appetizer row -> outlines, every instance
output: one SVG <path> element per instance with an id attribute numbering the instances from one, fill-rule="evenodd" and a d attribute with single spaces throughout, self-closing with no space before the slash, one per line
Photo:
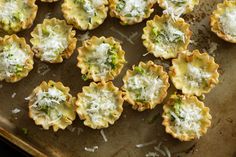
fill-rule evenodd
<path id="1" fill-rule="evenodd" d="M 150 16 L 150 14 L 154 11 L 153 6 L 156 2 L 156 0 L 109 0 L 109 2 L 106 0 L 64 0 L 62 7 L 62 11 L 67 23 L 72 25 L 76 28 L 82 30 L 89 30 L 94 29 L 103 23 L 107 16 L 108 8 L 108 3 L 110 10 L 110 16 L 119 18 L 121 20 L 121 24 L 126 25 L 130 25 L 141 22 Z M 183 49 L 188 45 L 190 36 L 189 30 L 189 25 L 185 24 L 183 20 L 179 19 L 176 21 L 167 20 L 164 16 L 160 18 L 157 15 L 153 20 L 148 22 L 145 31 L 144 39 L 151 35 L 152 37 L 152 41 L 147 40 L 144 46 L 148 46 L 150 52 L 154 53 L 155 56 L 160 56 L 159 53 L 165 51 L 165 42 L 172 43 L 169 47 L 173 47 L 172 49 Z M 27 28 L 31 27 L 36 16 L 38 8 L 34 0 L 29 0 L 25 1 L 21 0 L 0 0 L 0 28 L 11 34 Z M 212 31 L 216 33 L 221 38 L 229 42 L 236 43 L 236 26 L 235 22 L 236 16 L 236 2 L 225 0 L 224 3 L 219 3 L 216 10 L 213 13 L 211 17 L 211 25 Z M 179 15 L 187 13 L 192 11 L 195 5 L 199 4 L 199 0 L 157 0 L 160 6 L 164 9 L 167 9 L 164 12 L 167 16 L 176 17 L 176 14 Z M 175 56 L 174 51 L 169 54 L 162 54 L 161 57 L 168 58 Z M 158 28 L 152 30 L 152 34 L 148 34 L 148 31 L 154 26 Z M 44 2 L 54 2 L 58 0 L 40 0 Z M 166 36 L 170 31 L 174 31 L 172 35 L 168 37 Z M 158 46 L 153 45 L 153 42 L 161 42 Z M 174 47 L 175 44 L 179 46 Z"/>
<path id="2" fill-rule="evenodd" d="M 110 82 L 104 83 L 105 82 L 97 83 L 92 82 L 89 86 L 83 87 L 82 93 L 78 93 L 78 97 L 77 100 L 69 94 L 69 87 L 64 87 L 62 83 L 50 81 L 48 82 L 43 82 L 33 90 L 32 94 L 27 99 L 29 102 L 29 115 L 35 122 L 35 124 L 40 125 L 45 129 L 49 129 L 49 127 L 53 127 L 53 130 L 64 129 L 69 125 L 71 125 L 73 120 L 76 118 L 76 113 L 78 114 L 81 120 L 84 120 L 84 125 L 88 126 L 94 129 L 108 128 L 109 124 L 113 124 L 119 118 L 122 113 L 124 100 L 122 96 L 122 92 Z M 198 100 L 196 96 L 176 95 L 174 93 L 163 107 L 164 111 L 162 115 L 163 119 L 163 124 L 166 128 L 166 132 L 171 134 L 174 137 L 182 141 L 189 141 L 198 138 L 207 132 L 207 130 L 211 123 L 211 116 L 209 113 L 209 108 L 204 106 L 204 103 Z M 162 102 L 163 96 L 163 92 L 168 86 L 165 87 L 158 87 L 163 89 L 160 93 L 154 92 L 153 98 Z"/>

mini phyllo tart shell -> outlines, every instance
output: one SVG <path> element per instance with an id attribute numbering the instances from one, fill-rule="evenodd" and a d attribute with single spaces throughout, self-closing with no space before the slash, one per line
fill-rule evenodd
<path id="1" fill-rule="evenodd" d="M 156 2 L 156 0 L 109 0 L 110 4 L 110 16 L 113 17 L 119 18 L 122 25 L 131 25 L 142 22 L 144 19 L 149 18 L 151 14 L 154 10 L 152 7 Z"/>
<path id="2" fill-rule="evenodd" d="M 23 29 L 27 29 L 28 28 L 32 25 L 37 13 L 38 8 L 36 4 L 35 6 L 35 0 L 0 0 L 0 29 L 2 29 L 8 33 L 10 34 L 18 32 Z"/>
<path id="3" fill-rule="evenodd" d="M 92 37 L 92 38 L 88 40 L 83 42 L 82 47 L 78 48 L 78 52 L 79 54 L 77 58 L 78 62 L 77 66 L 80 68 L 84 79 L 93 79 L 95 82 L 100 81 L 106 81 L 113 80 L 121 71 L 123 67 L 126 62 L 124 57 L 125 53 L 122 49 L 120 43 L 116 41 L 115 40 L 115 39 L 111 37 L 107 38 L 103 37 L 103 36 L 99 38 L 95 36 Z"/>
<path id="4" fill-rule="evenodd" d="M 82 30 L 91 30 L 96 28 L 102 24 L 106 18 L 107 17 L 108 7 L 108 1 L 106 0 L 64 0 L 64 2 L 62 5 L 62 9 L 63 15 L 67 22 L 67 23 L 71 24 L 76 28 Z"/>
<path id="5" fill-rule="evenodd" d="M 132 66 L 133 70 L 128 70 L 125 75 L 123 79 L 124 84 L 122 88 L 125 92 L 124 93 L 124 99 L 131 104 L 133 109 L 135 109 L 139 111 L 143 111 L 147 109 L 152 109 L 158 104 L 162 103 L 167 94 L 167 90 L 170 86 L 168 80 L 168 74 L 164 71 L 162 66 L 154 64 L 151 60 L 146 63 L 140 62 L 138 66 Z"/>
<path id="6" fill-rule="evenodd" d="M 52 125 L 54 133 L 55 132 L 59 130 L 57 129 L 64 129 L 69 125 L 71 125 L 73 120 L 76 118 L 75 107 L 75 98 L 70 94 L 69 93 L 70 89 L 69 88 L 64 86 L 61 82 L 55 82 L 51 81 L 47 82 L 43 81 L 39 86 L 34 89 L 32 93 L 26 100 L 29 100 L 29 117 L 33 119 L 34 120 L 36 125 L 41 125 L 44 129 L 48 130 Z"/>
<path id="7" fill-rule="evenodd" d="M 120 116 L 123 111 L 123 103 L 122 92 L 118 89 L 120 88 L 115 87 L 112 82 L 108 82 L 106 83 L 102 82 L 97 84 L 93 82 L 88 86 L 82 88 L 83 92 L 82 93 L 78 93 L 78 98 L 76 102 L 77 109 L 76 110 L 81 120 L 84 120 L 84 125 L 85 125 L 91 128 L 96 129 L 107 128 L 110 124 L 114 124 L 114 123 Z"/>
<path id="8" fill-rule="evenodd" d="M 168 14 L 171 14 L 175 16 L 180 16 L 180 15 L 189 13 L 193 11 L 194 7 L 194 6 L 199 4 L 199 0 L 157 0 L 160 7 L 164 9 L 165 9 Z"/>
<path id="9" fill-rule="evenodd" d="M 218 80 L 219 74 L 217 71 L 219 65 L 215 63 L 214 58 L 210 56 L 206 53 L 201 53 L 197 50 L 195 50 L 191 53 L 183 53 L 179 54 L 178 58 L 172 60 L 172 65 L 170 68 L 169 74 L 172 81 L 175 87 L 180 90 L 185 94 L 191 95 L 195 95 L 199 96 L 205 93 L 207 93 L 219 82 Z"/>
<path id="10" fill-rule="evenodd" d="M 33 60 L 33 55 L 34 55 L 30 47 L 26 42 L 24 38 L 20 38 L 16 35 L 14 34 L 10 36 L 7 35 L 2 38 L 0 38 L 0 81 L 4 80 L 7 82 L 11 82 L 13 83 L 18 81 L 27 76 L 28 74 L 33 68 L 34 61 Z"/>
<path id="11" fill-rule="evenodd" d="M 182 141 L 190 141 L 199 138 L 206 133 L 211 124 L 211 116 L 209 113 L 209 108 L 204 106 L 204 103 L 198 100 L 197 97 L 193 96 L 177 95 L 172 95 L 168 101 L 163 107 L 164 112 L 162 113 L 163 121 L 162 123 L 165 127 L 165 131 L 173 136 L 173 137 L 178 139 Z"/>
<path id="12" fill-rule="evenodd" d="M 226 41 L 233 43 L 236 43 L 236 1 L 230 1 L 226 0 L 222 3 L 220 3 L 217 5 L 217 9 L 214 11 L 213 12 L 211 16 L 211 29 L 215 34 L 216 32 L 217 36 L 225 40 Z"/>
<path id="13" fill-rule="evenodd" d="M 156 15 L 153 20 L 151 20 L 147 21 L 146 26 L 143 30 L 143 34 L 142 37 L 144 46 L 147 48 L 148 53 L 152 53 L 155 57 L 165 58 L 163 59 L 175 58 L 179 52 L 186 50 L 190 42 L 190 38 L 192 34 L 192 33 L 189 28 L 189 24 L 185 23 L 184 19 L 180 18 L 173 20 L 169 15 L 165 14 L 164 14 L 160 17 Z"/>
<path id="14" fill-rule="evenodd" d="M 74 37 L 76 33 L 73 29 L 72 31 L 72 26 L 66 24 L 65 20 L 61 20 L 54 18 L 50 19 L 45 19 L 42 24 L 38 24 L 31 33 L 32 38 L 31 38 L 30 42 L 31 42 L 33 46 L 32 48 L 34 52 L 36 57 L 43 61 L 51 63 L 59 63 L 63 62 L 63 58 L 67 59 L 72 55 L 74 50 L 76 46 L 77 39 L 75 38 Z"/>

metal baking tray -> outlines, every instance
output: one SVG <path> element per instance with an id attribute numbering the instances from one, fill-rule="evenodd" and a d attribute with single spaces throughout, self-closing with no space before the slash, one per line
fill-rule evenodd
<path id="1" fill-rule="evenodd" d="M 236 45 L 228 43 L 218 38 L 215 34 L 210 31 L 209 21 L 209 17 L 218 2 L 222 2 L 222 0 L 200 0 L 200 5 L 196 6 L 194 11 L 190 14 L 183 16 L 186 21 L 191 24 L 191 30 L 193 31 L 192 42 L 189 48 L 190 50 L 197 49 L 208 52 L 215 57 L 216 61 L 220 66 L 220 82 L 206 97 L 204 101 L 209 108 L 213 118 L 211 127 L 206 134 L 198 140 L 187 142 L 181 142 L 173 138 L 165 132 L 161 122 L 162 104 L 152 110 L 140 112 L 131 109 L 131 106 L 125 103 L 122 115 L 116 123 L 108 128 L 103 130 L 108 140 L 109 141 L 105 142 L 99 130 L 93 130 L 83 125 L 78 116 L 71 126 L 65 130 L 61 130 L 55 133 L 52 130 L 46 131 L 34 124 L 33 120 L 28 117 L 28 105 L 24 98 L 28 96 L 35 87 L 45 80 L 61 81 L 66 86 L 71 87 L 71 92 L 74 96 L 81 91 L 82 87 L 89 84 L 89 81 L 82 81 L 80 70 L 76 67 L 77 61 L 77 51 L 75 51 L 72 57 L 61 64 L 46 64 L 35 59 L 34 69 L 30 73 L 28 77 L 15 84 L 0 82 L 0 135 L 12 142 L 32 155 L 37 156 L 89 157 L 143 157 L 149 152 L 155 152 L 154 146 L 161 144 L 170 150 L 172 157 L 236 157 L 236 108 L 235 104 L 236 100 Z M 139 24 L 131 26 L 121 26 L 118 20 L 108 17 L 102 25 L 93 31 L 85 32 L 77 31 L 78 40 L 77 47 L 81 46 L 81 39 L 94 35 L 107 37 L 112 36 L 123 42 L 122 46 L 126 53 L 126 57 L 127 63 L 119 76 L 113 81 L 115 85 L 121 87 L 124 74 L 133 64 L 137 64 L 141 61 L 152 60 L 159 64 L 163 64 L 167 71 L 170 61 L 162 61 L 157 59 L 151 55 L 143 56 L 146 52 L 141 39 L 142 29 L 145 25 L 146 20 Z M 38 8 L 38 13 L 33 26 L 29 29 L 18 33 L 19 36 L 25 37 L 29 44 L 30 33 L 36 24 L 41 23 L 44 18 L 56 17 L 62 20 L 61 5 L 62 1 L 50 4 L 37 1 Z M 162 10 L 155 4 L 155 11 L 149 19 L 153 18 L 155 14 L 161 15 Z M 85 147 L 89 148 L 98 145 L 98 149 L 94 153 L 85 151 Z M 172 84 L 168 92 L 170 96 L 175 90 Z M 137 149 L 136 144 L 147 144 L 147 146 Z M 17 107 L 21 112 L 14 114 L 11 112 Z M 3 36 L 2 31 L 0 35 Z"/>

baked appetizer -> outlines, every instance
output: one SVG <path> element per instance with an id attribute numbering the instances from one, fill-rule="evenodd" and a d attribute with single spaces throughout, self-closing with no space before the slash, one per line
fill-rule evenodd
<path id="1" fill-rule="evenodd" d="M 185 23 L 184 19 L 180 18 L 174 20 L 168 15 L 164 14 L 160 17 L 156 15 L 153 20 L 151 20 L 147 21 L 146 27 L 143 29 L 144 33 L 142 36 L 144 46 L 147 48 L 148 52 L 154 54 L 155 57 L 160 57 L 165 59 L 174 58 L 176 57 L 179 52 L 186 50 L 190 42 L 191 32 L 189 28 L 189 24 Z"/>
<path id="2" fill-rule="evenodd" d="M 35 0 L 0 0 L 0 29 L 2 29 L 8 33 L 11 34 L 15 32 L 19 32 L 20 30 L 29 28 L 33 23 L 34 19 L 35 19 L 38 8 L 36 4 L 35 6 Z"/>
<path id="3" fill-rule="evenodd" d="M 154 64 L 151 60 L 146 63 L 140 62 L 138 66 L 133 66 L 133 70 L 128 70 L 125 75 L 123 79 L 124 84 L 122 88 L 125 92 L 125 94 L 124 99 L 129 102 L 132 106 L 133 109 L 137 109 L 139 111 L 143 111 L 146 109 L 152 109 L 158 104 L 162 103 L 163 99 L 165 98 L 167 94 L 167 90 L 169 87 L 168 78 L 168 74 L 164 71 L 162 66 Z"/>
<path id="4" fill-rule="evenodd" d="M 96 129 L 107 128 L 109 124 L 114 124 L 114 123 L 120 116 L 123 110 L 123 102 L 122 93 L 118 88 L 114 86 L 112 82 L 108 82 L 106 83 L 102 82 L 97 84 L 93 82 L 88 86 L 84 87 L 83 86 L 83 91 L 82 93 L 78 93 L 78 98 L 76 102 L 77 109 L 76 110 L 81 120 L 84 120 L 84 125 L 88 126 L 94 129 Z"/>
<path id="5" fill-rule="evenodd" d="M 218 36 L 226 41 L 233 43 L 236 43 L 236 21 L 236 1 L 230 1 L 226 0 L 222 3 L 217 4 L 217 8 L 213 13 L 211 16 L 211 30 L 218 35 Z"/>
<path id="6" fill-rule="evenodd" d="M 171 15 L 175 17 L 177 16 L 178 17 L 182 15 L 183 14 L 185 14 L 193 11 L 194 7 L 194 6 L 199 4 L 199 0 L 157 0 L 160 7 L 164 9 L 166 13 Z"/>
<path id="7" fill-rule="evenodd" d="M 51 3 L 52 2 L 56 2 L 60 0 L 40 0 L 43 2 L 50 2 Z"/>
<path id="8" fill-rule="evenodd" d="M 175 87 L 183 92 L 184 94 L 201 96 L 202 94 L 207 93 L 219 82 L 218 80 L 219 74 L 217 71 L 219 65 L 215 63 L 214 58 L 210 56 L 206 53 L 201 53 L 197 50 L 194 50 L 193 52 L 189 54 L 187 53 L 183 53 L 179 54 L 178 58 L 172 60 L 172 67 L 170 67 L 169 75 Z"/>
<path id="9" fill-rule="evenodd" d="M 121 21 L 120 23 L 124 25 L 130 25 L 142 22 L 144 19 L 149 18 L 152 12 L 154 11 L 153 6 L 156 2 L 156 0 L 109 0 L 110 4 L 110 13 L 111 17 L 115 17 L 120 19 Z"/>
<path id="10" fill-rule="evenodd" d="M 198 138 L 206 133 L 211 124 L 211 116 L 209 113 L 209 108 L 204 106 L 204 103 L 198 100 L 197 97 L 193 96 L 177 95 L 172 95 L 169 100 L 163 107 L 164 111 L 162 115 L 163 119 L 164 119 L 162 123 L 165 127 L 166 132 L 172 135 L 173 137 L 178 139 L 182 141 L 189 141 Z"/>
<path id="11" fill-rule="evenodd" d="M 54 132 L 58 131 L 58 129 L 64 129 L 69 125 L 71 125 L 73 120 L 76 118 L 75 108 L 75 98 L 70 95 L 72 94 L 69 94 L 70 89 L 69 88 L 64 86 L 61 82 L 56 82 L 58 83 L 51 81 L 47 82 L 43 81 L 39 86 L 34 89 L 31 95 L 27 98 L 25 99 L 29 100 L 29 117 L 33 119 L 34 120 L 36 125 L 41 125 L 44 129 L 48 130 L 52 125 Z"/>
<path id="12" fill-rule="evenodd" d="M 72 54 L 76 46 L 77 39 L 75 38 L 74 37 L 76 33 L 73 29 L 72 31 L 72 26 L 66 24 L 65 20 L 61 20 L 54 18 L 50 19 L 45 19 L 42 24 L 38 24 L 31 33 L 32 38 L 31 38 L 30 42 L 32 43 L 34 52 L 36 57 L 43 61 L 51 63 L 59 63 L 63 62 L 63 58 L 64 58 L 68 59 Z"/>
<path id="13" fill-rule="evenodd" d="M 81 69 L 81 73 L 83 74 L 83 78 L 89 79 L 93 79 L 95 82 L 100 81 L 104 81 L 113 80 L 115 76 L 117 76 L 121 71 L 125 63 L 126 62 L 124 57 L 125 53 L 122 49 L 120 43 L 114 40 L 114 38 L 110 37 L 109 38 L 101 37 L 100 38 L 93 36 L 92 38 L 86 41 L 84 41 L 82 47 L 78 48 L 79 55 L 77 56 L 78 62 L 77 66 Z"/>
<path id="14" fill-rule="evenodd" d="M 25 39 L 23 38 L 19 38 L 16 34 L 9 36 L 8 35 L 3 37 L 4 38 L 0 38 L 0 81 L 4 80 L 7 82 L 16 82 L 27 76 L 29 72 L 33 69 L 33 63 L 34 65 L 33 58 L 33 53 L 29 45 L 27 45 Z"/>
<path id="15" fill-rule="evenodd" d="M 82 30 L 90 30 L 94 29 L 103 23 L 107 16 L 108 9 L 107 4 L 108 6 L 108 1 L 106 0 L 64 0 L 64 2 L 62 5 L 62 9 L 63 15 L 67 22 L 67 23 L 71 24 L 76 28 Z"/>

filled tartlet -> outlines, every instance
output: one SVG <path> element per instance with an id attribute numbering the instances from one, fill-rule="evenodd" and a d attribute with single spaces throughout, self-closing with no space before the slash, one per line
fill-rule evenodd
<path id="1" fill-rule="evenodd" d="M 34 61 L 33 60 L 33 55 L 34 55 L 30 47 L 26 42 L 24 38 L 19 38 L 16 34 L 9 36 L 8 35 L 3 37 L 4 38 L 0 38 L 0 81 L 4 80 L 7 82 L 16 82 L 27 76 L 28 74 L 33 68 Z"/>
<path id="2" fill-rule="evenodd" d="M 162 123 L 165 127 L 166 132 L 172 135 L 173 137 L 178 139 L 182 141 L 189 141 L 200 138 L 200 136 L 204 135 L 207 131 L 211 124 L 211 116 L 209 113 L 209 108 L 204 106 L 204 103 L 198 100 L 197 97 L 193 96 L 177 95 L 172 95 L 168 101 L 163 107 L 164 111 L 162 115 L 163 119 Z"/>
<path id="3" fill-rule="evenodd" d="M 125 63 L 126 62 L 124 57 L 125 53 L 122 49 L 120 44 L 119 42 L 114 40 L 114 38 L 110 37 L 109 38 L 101 37 L 99 38 L 95 36 L 92 37 L 92 38 L 83 42 L 82 47 L 78 48 L 79 55 L 77 56 L 78 62 L 77 66 L 81 69 L 81 73 L 83 74 L 83 78 L 88 79 L 93 79 L 95 82 L 100 81 L 104 81 L 113 80 L 121 71 Z"/>
<path id="4" fill-rule="evenodd" d="M 111 17 L 115 17 L 120 19 L 121 22 L 120 23 L 124 25 L 130 25 L 142 22 L 145 19 L 149 17 L 154 10 L 152 7 L 156 2 L 156 0 L 109 0 L 110 4 L 110 13 Z"/>
<path id="5" fill-rule="evenodd" d="M 143 111 L 147 109 L 152 109 L 158 104 L 162 103 L 167 94 L 167 90 L 170 86 L 168 82 L 168 74 L 164 71 L 162 66 L 154 64 L 151 60 L 146 63 L 142 62 L 140 62 L 138 66 L 133 66 L 133 69 L 126 72 L 126 74 L 123 79 L 124 84 L 122 88 L 125 92 L 123 93 L 125 94 L 124 99 L 129 102 L 132 106 L 132 108 L 137 110 L 139 111 Z"/>
<path id="6" fill-rule="evenodd" d="M 146 27 L 143 29 L 143 33 L 142 37 L 144 46 L 147 48 L 148 53 L 152 53 L 155 57 L 165 58 L 163 59 L 175 58 L 179 52 L 186 50 L 190 42 L 190 38 L 192 33 L 189 28 L 189 24 L 185 23 L 184 19 L 180 18 L 174 20 L 168 15 L 163 14 L 160 18 L 157 14 L 152 21 L 151 20 L 147 21 Z"/>
<path id="7" fill-rule="evenodd" d="M 72 26 L 66 24 L 65 20 L 61 20 L 54 18 L 50 19 L 45 19 L 42 24 L 38 24 L 31 33 L 32 38 L 31 38 L 30 42 L 31 42 L 33 46 L 32 48 L 34 52 L 36 57 L 43 61 L 51 63 L 59 63 L 63 62 L 63 58 L 64 58 L 68 59 L 72 54 L 76 46 L 77 39 L 75 38 L 74 37 L 76 33 L 73 29 L 72 31 Z"/>
<path id="8" fill-rule="evenodd" d="M 160 7 L 164 9 L 166 13 L 172 15 L 172 17 L 178 17 L 182 15 L 182 14 L 186 14 L 192 12 L 194 8 L 194 6 L 199 4 L 199 0 L 157 0 Z"/>
<path id="9" fill-rule="evenodd" d="M 191 95 L 195 95 L 199 96 L 205 93 L 208 93 L 219 81 L 218 82 L 219 73 L 217 72 L 219 65 L 215 63 L 214 58 L 210 56 L 206 53 L 201 53 L 197 50 L 195 50 L 191 53 L 183 53 L 179 54 L 178 58 L 172 60 L 172 65 L 170 68 L 169 74 L 172 81 L 175 87 L 180 90 L 185 94 Z"/>
<path id="10" fill-rule="evenodd" d="M 76 28 L 82 30 L 90 30 L 94 29 L 99 26 L 103 23 L 107 16 L 108 8 L 108 1 L 106 0 L 64 0 L 63 4 L 62 5 L 62 9 L 63 15 L 68 23 L 73 25 Z"/>
<path id="11" fill-rule="evenodd" d="M 214 11 L 213 12 L 211 16 L 211 29 L 214 33 L 218 34 L 216 35 L 218 36 L 226 41 L 233 43 L 236 43 L 236 1 L 230 1 L 226 0 L 222 3 L 220 3 L 217 5 L 217 9 Z"/>
<path id="12" fill-rule="evenodd" d="M 112 82 L 108 82 L 106 83 L 102 82 L 97 84 L 93 82 L 88 86 L 83 87 L 83 89 L 82 93 L 78 93 L 78 98 L 76 102 L 76 107 L 77 105 L 76 111 L 78 114 L 81 120 L 84 120 L 84 125 L 88 126 L 94 129 L 108 128 L 109 124 L 114 124 L 114 123 L 120 116 L 123 110 L 123 102 L 122 93 L 118 88 L 114 86 Z"/>
<path id="13" fill-rule="evenodd" d="M 34 19 L 35 19 L 38 8 L 36 4 L 35 6 L 35 0 L 0 0 L 0 29 L 2 29 L 8 33 L 11 34 L 17 32 L 18 32 L 21 30 L 29 28 L 33 23 Z"/>
<path id="14" fill-rule="evenodd" d="M 52 127 L 54 132 L 58 131 L 58 129 L 64 129 L 69 125 L 71 125 L 73 120 L 76 118 L 75 107 L 75 98 L 70 94 L 69 93 L 70 89 L 69 88 L 64 86 L 61 82 L 55 82 L 51 81 L 47 82 L 43 81 L 40 85 L 35 88 L 30 96 L 25 99 L 29 100 L 29 117 L 33 119 L 34 120 L 36 125 L 41 125 L 44 129 L 48 130 L 51 126 Z"/>

